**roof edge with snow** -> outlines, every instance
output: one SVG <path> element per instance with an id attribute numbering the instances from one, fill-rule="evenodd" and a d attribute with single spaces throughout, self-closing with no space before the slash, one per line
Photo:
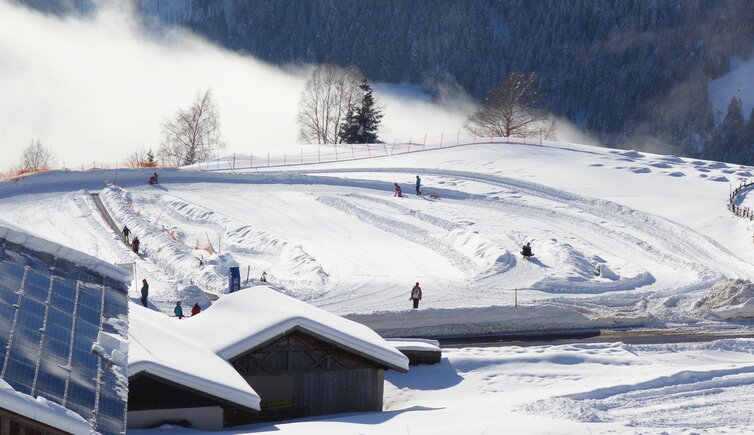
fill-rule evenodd
<path id="1" fill-rule="evenodd" d="M 408 367 L 398 362 L 396 358 L 390 358 L 392 354 L 375 355 L 375 349 L 364 349 L 357 346 L 352 346 L 332 338 L 332 330 L 328 328 L 318 328 L 319 324 L 311 322 L 300 322 L 300 320 L 309 320 L 302 318 L 293 318 L 281 323 L 279 328 L 272 329 L 259 334 L 264 341 L 250 348 L 244 348 L 243 341 L 218 353 L 219 356 L 229 361 L 235 358 L 263 347 L 280 338 L 295 331 L 301 331 L 322 341 L 381 365 L 386 368 L 395 370 L 403 373 L 408 372 Z"/>
<path id="2" fill-rule="evenodd" d="M 210 392 L 217 389 L 216 383 L 197 377 L 184 377 L 177 380 L 174 371 L 159 364 L 143 361 L 129 364 L 129 379 L 139 375 L 147 374 L 169 383 L 185 389 L 192 390 L 200 395 L 211 397 L 219 402 L 226 403 L 248 410 L 259 412 L 261 400 L 258 396 L 254 397 L 245 392 L 239 391 L 233 391 L 225 388 L 222 396 Z"/>
<path id="3" fill-rule="evenodd" d="M 0 379 L 0 408 L 25 417 L 56 429 L 76 435 L 88 435 L 92 433 L 92 429 L 89 423 L 78 414 L 62 406 L 40 397 L 35 398 L 17 391 L 4 381 Z"/>
<path id="4" fill-rule="evenodd" d="M 101 275 L 123 284 L 127 288 L 130 284 L 131 279 L 131 274 L 126 270 L 84 253 L 44 239 L 38 236 L 30 234 L 29 232 L 5 221 L 0 220 L 0 240 L 5 240 L 11 243 L 22 246 L 30 250 L 50 255 L 77 265 L 90 270 Z"/>

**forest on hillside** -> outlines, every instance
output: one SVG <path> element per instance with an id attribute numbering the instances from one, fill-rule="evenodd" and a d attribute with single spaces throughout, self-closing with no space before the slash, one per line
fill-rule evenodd
<path id="1" fill-rule="evenodd" d="M 745 136 L 754 122 L 750 113 L 740 114 L 744 125 L 739 128 L 739 113 L 729 114 L 737 133 L 723 130 L 728 113 L 714 111 L 709 98 L 708 83 L 729 71 L 732 58 L 750 59 L 754 43 L 754 3 L 748 0 L 358 0 L 148 0 L 137 0 L 137 10 L 150 26 L 185 26 L 224 47 L 251 54 L 274 64 L 305 63 L 329 63 L 358 66 L 372 82 L 415 83 L 434 93 L 462 90 L 481 101 L 486 89 L 502 82 L 512 72 L 537 72 L 546 109 L 571 121 L 610 146 L 630 146 L 667 153 L 754 163 L 751 147 L 754 137 Z M 58 0 L 58 7 L 85 10 L 90 0 Z M 45 2 L 24 0 L 31 5 Z"/>

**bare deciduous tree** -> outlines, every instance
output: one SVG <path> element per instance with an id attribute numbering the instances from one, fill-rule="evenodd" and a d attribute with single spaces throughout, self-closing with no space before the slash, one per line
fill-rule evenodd
<path id="1" fill-rule="evenodd" d="M 136 150 L 129 155 L 126 159 L 124 163 L 126 167 L 133 168 L 156 167 L 157 163 L 155 159 L 151 149 L 147 149 L 145 146 L 141 148 Z"/>
<path id="2" fill-rule="evenodd" d="M 199 94 L 191 107 L 185 110 L 179 110 L 174 120 L 166 120 L 163 124 L 163 140 L 159 152 L 163 164 L 182 165 L 193 164 L 208 159 L 213 152 L 224 148 L 225 144 L 221 138 L 219 113 L 209 88 L 204 94 Z"/>
<path id="3" fill-rule="evenodd" d="M 518 71 L 510 74 L 502 85 L 495 86 L 487 90 L 482 109 L 475 113 L 467 120 L 466 127 L 469 132 L 481 136 L 488 136 L 507 137 L 514 136 L 523 137 L 536 133 L 547 133 L 552 134 L 554 125 L 547 111 L 537 107 L 541 100 L 541 95 L 538 89 L 539 76 L 535 73 L 525 74 Z"/>
<path id="4" fill-rule="evenodd" d="M 300 100 L 297 119 L 299 126 L 299 139 L 311 144 L 340 143 L 341 139 L 338 134 L 341 125 L 345 119 L 351 107 L 361 98 L 360 84 L 365 76 L 355 67 L 345 68 L 330 64 L 318 66 L 313 72 L 306 84 Z"/>
<path id="5" fill-rule="evenodd" d="M 57 159 L 54 153 L 48 148 L 41 144 L 41 142 L 37 139 L 32 139 L 29 145 L 23 150 L 20 164 L 21 170 L 32 171 L 38 171 L 48 168 L 55 163 Z"/>

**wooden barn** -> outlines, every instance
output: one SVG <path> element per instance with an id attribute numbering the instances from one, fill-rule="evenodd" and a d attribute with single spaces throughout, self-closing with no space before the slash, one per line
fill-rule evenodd
<path id="1" fill-rule="evenodd" d="M 346 412 L 382 412 L 383 402 L 384 370 L 391 369 L 403 372 L 408 371 L 408 359 L 369 328 L 327 312 L 282 294 L 267 287 L 260 286 L 234 293 L 223 297 L 201 315 L 179 324 L 187 336 L 194 337 L 230 364 L 261 397 L 260 413 L 252 413 L 242 409 L 228 410 L 225 417 L 228 426 L 258 422 Z"/>

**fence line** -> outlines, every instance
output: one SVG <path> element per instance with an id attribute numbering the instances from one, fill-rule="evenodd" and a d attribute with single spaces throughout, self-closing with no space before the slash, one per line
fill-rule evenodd
<path id="1" fill-rule="evenodd" d="M 400 142 L 396 139 L 391 143 L 387 142 L 371 144 L 342 144 L 306 145 L 296 149 L 290 148 L 285 151 L 276 153 L 266 152 L 260 155 L 252 152 L 247 154 L 236 153 L 192 165 L 190 169 L 207 171 L 248 170 L 268 168 L 297 166 L 336 162 L 354 161 L 370 159 L 464 146 L 483 144 L 499 144 L 550 145 L 555 142 L 545 141 L 540 137 L 482 137 L 457 131 L 456 134 L 432 136 L 424 135 L 416 142 L 412 136 L 407 142 Z"/>
<path id="2" fill-rule="evenodd" d="M 336 162 L 355 161 L 472 145 L 487 144 L 505 144 L 546 145 L 552 147 L 564 148 L 563 143 L 544 140 L 540 137 L 483 137 L 459 131 L 447 134 L 443 133 L 437 136 L 421 135 L 417 142 L 412 135 L 407 142 L 400 142 L 397 138 L 390 142 L 370 144 L 342 144 L 308 145 L 288 148 L 284 151 L 275 153 L 271 151 L 259 153 L 250 152 L 249 154 L 235 153 L 191 165 L 183 168 L 203 171 L 252 170 L 256 169 L 297 166 Z M 72 166 L 66 165 L 42 169 L 38 171 L 14 171 L 0 172 L 0 180 L 16 181 L 26 176 L 51 170 L 62 170 L 85 171 L 95 169 L 150 169 L 148 168 L 129 168 L 121 163 L 91 161 L 93 162 Z M 158 165 L 155 169 L 173 166 Z"/>
<path id="3" fill-rule="evenodd" d="M 754 220 L 754 211 L 748 207 L 742 207 L 736 204 L 739 195 L 749 190 L 754 185 L 754 181 L 749 182 L 745 182 L 742 180 L 740 185 L 730 193 L 727 207 L 733 214 L 739 217 L 750 220 Z"/>

